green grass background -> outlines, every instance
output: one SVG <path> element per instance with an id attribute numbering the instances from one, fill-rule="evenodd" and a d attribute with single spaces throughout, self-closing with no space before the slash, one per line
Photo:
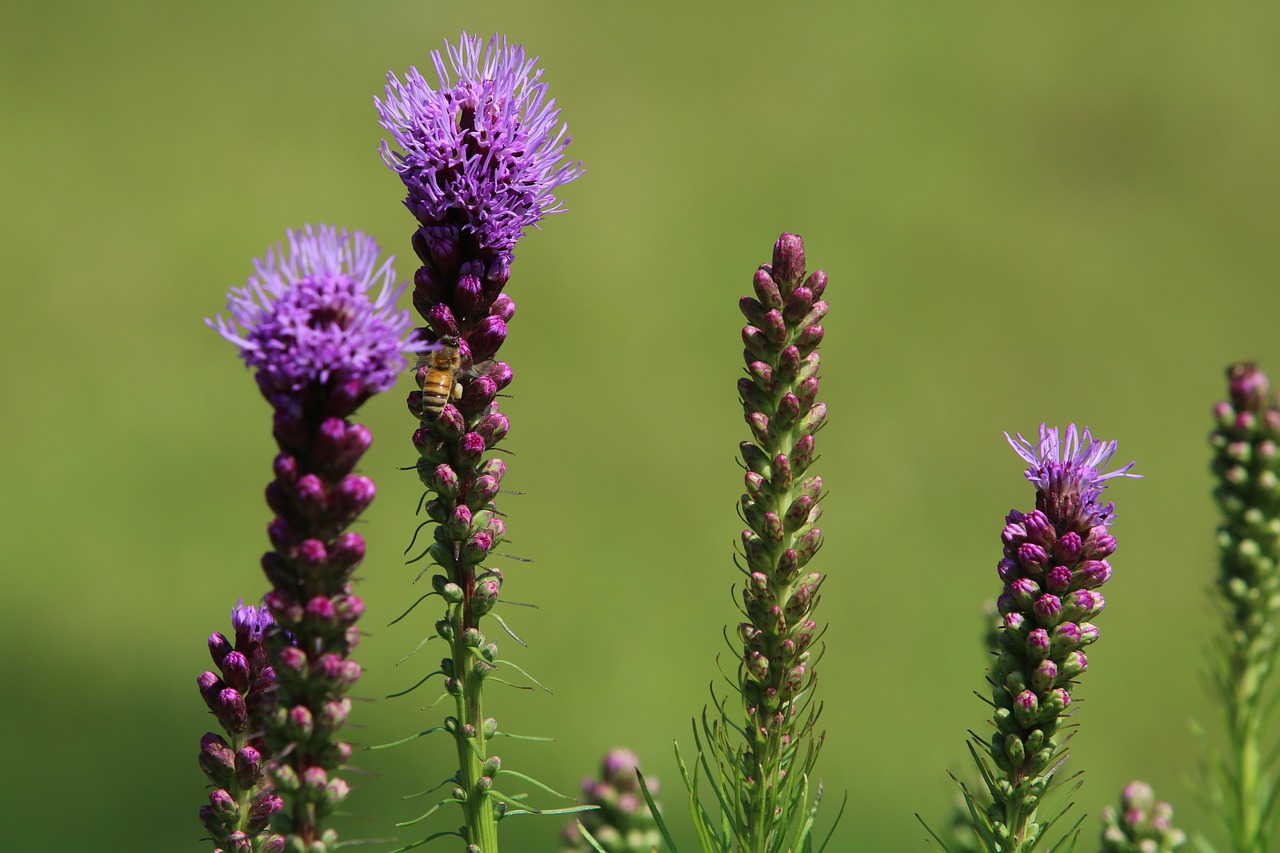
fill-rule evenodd
<path id="1" fill-rule="evenodd" d="M 506 764 L 569 790 L 609 746 L 630 744 L 664 785 L 665 807 L 685 842 L 691 838 L 671 751 L 707 699 L 731 606 L 738 442 L 747 436 L 735 395 L 740 349 L 737 302 L 782 229 L 798 232 L 830 279 L 823 394 L 831 410 L 818 467 L 830 488 L 825 519 L 827 654 L 820 668 L 828 741 L 819 769 L 833 800 L 850 799 L 832 850 L 921 850 L 916 811 L 945 824 L 953 791 L 943 770 L 965 768 L 964 730 L 983 726 L 980 604 L 996 595 L 1002 516 L 1033 497 L 1001 433 L 1074 420 L 1118 440 L 1147 479 L 1119 482 L 1116 572 L 1085 678 L 1070 769 L 1087 771 L 1079 802 L 1091 846 L 1099 810 L 1134 775 L 1150 779 L 1193 832 L 1212 826 L 1188 789 L 1201 775 L 1188 719 L 1214 724 L 1201 679 L 1214 627 L 1204 594 L 1216 570 L 1205 436 L 1227 362 L 1254 357 L 1279 375 L 1280 11 L 1268 4 L 650 3 L 289 3 L 15 3 L 0 30 L 0 238 L 5 306 L 0 316 L 4 600 L 1 723 L 7 734 L 3 811 L 6 850 L 199 851 L 197 741 L 210 722 L 193 683 L 237 596 L 259 597 L 270 457 L 269 411 L 229 346 L 201 325 L 286 227 L 327 221 L 369 231 L 412 272 L 401 186 L 380 161 L 374 99 L 387 69 L 429 68 L 428 52 L 459 33 L 504 31 L 541 57 L 587 175 L 563 191 L 570 209 L 521 242 L 509 291 L 519 307 L 504 354 L 515 369 L 509 486 L 529 495 L 506 500 L 513 550 L 537 562 L 509 567 L 507 594 L 541 606 L 509 614 L 530 647 L 502 646 L 556 695 L 493 688 L 488 707 L 511 731 L 556 737 L 553 746 L 503 745 Z M 418 492 L 413 480 L 404 384 L 362 410 L 377 439 L 363 466 L 381 492 L 359 529 L 368 537 L 363 696 L 380 697 L 417 681 L 435 653 L 394 665 L 428 630 L 437 608 L 385 627 L 420 591 L 402 560 Z M 453 748 L 438 738 L 360 759 L 345 838 L 385 838 L 423 805 L 397 800 L 448 775 Z M 358 705 L 356 740 L 380 743 L 438 722 L 429 691 Z M 523 818 L 504 826 L 504 850 L 553 850 L 560 820 Z"/>

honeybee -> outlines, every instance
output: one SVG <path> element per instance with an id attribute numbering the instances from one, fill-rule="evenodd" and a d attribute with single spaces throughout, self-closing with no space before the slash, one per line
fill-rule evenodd
<path id="1" fill-rule="evenodd" d="M 431 421 L 439 417 L 446 405 L 462 397 L 463 389 L 459 380 L 463 374 L 462 359 L 458 339 L 450 335 L 440 339 L 438 348 L 417 355 L 415 373 L 419 378 L 422 394 L 421 418 Z"/>

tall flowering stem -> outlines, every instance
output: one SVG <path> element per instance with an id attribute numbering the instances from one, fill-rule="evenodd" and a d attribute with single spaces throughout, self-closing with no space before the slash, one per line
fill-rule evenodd
<path id="1" fill-rule="evenodd" d="M 994 732 L 988 740 L 974 740 L 975 757 L 985 752 L 978 764 L 994 804 L 982 810 L 973 796 L 969 801 L 977 832 L 990 853 L 1026 853 L 1035 849 L 1066 807 L 1042 821 L 1037 817 L 1039 808 L 1067 756 L 1063 729 L 1077 680 L 1089 664 L 1082 648 L 1096 641 L 1100 633 L 1093 621 L 1106 605 L 1099 589 L 1113 574 L 1108 558 L 1117 547 L 1109 529 L 1115 518 L 1114 505 L 1100 500 L 1109 479 L 1130 475 L 1134 462 L 1107 473 L 1117 442 L 1094 440 L 1087 428 L 1080 434 L 1073 423 L 1061 441 L 1059 430 L 1041 424 L 1038 441 L 1008 438 L 1012 447 L 1029 466 L 1024 476 L 1037 487 L 1034 511 L 1010 511 L 1000 537 L 1005 550 L 997 569 L 1005 587 L 996 604 L 1003 619 L 990 676 Z"/>
<path id="2" fill-rule="evenodd" d="M 450 646 L 440 668 L 456 711 L 443 724 L 456 741 L 459 770 L 450 797 L 465 812 L 467 850 L 497 853 L 496 820 L 508 805 L 529 810 L 492 787 L 501 764 L 488 745 L 499 725 L 483 711 L 483 683 L 500 664 L 497 647 L 481 630 L 481 620 L 498 602 L 504 574 L 491 564 L 506 529 L 495 502 L 507 465 L 490 456 L 511 426 L 495 398 L 512 380 L 512 369 L 497 358 L 514 312 L 514 301 L 503 291 L 509 279 L 514 247 L 526 228 L 563 207 L 552 191 L 581 174 L 581 167 L 563 160 L 569 138 L 535 60 L 496 35 L 487 42 L 464 33 L 458 44 L 431 55 L 438 82 L 434 87 L 414 68 L 401 79 L 390 73 L 384 99 L 377 100 L 381 123 L 392 137 L 382 148 L 384 161 L 398 174 L 408 192 L 404 203 L 419 223 L 411 242 L 422 265 L 414 275 L 413 304 L 426 322 L 420 337 L 443 345 L 450 356 L 423 363 L 415 375 L 421 391 L 411 392 L 407 406 L 420 423 L 412 438 L 419 453 L 418 473 L 429 494 L 422 507 L 434 527 L 433 542 L 422 553 L 444 571 L 432 579 L 447 608 L 434 629 Z"/>
<path id="3" fill-rule="evenodd" d="M 1218 481 L 1215 496 L 1224 517 L 1218 532 L 1220 567 L 1218 585 L 1225 621 L 1221 667 L 1216 677 L 1228 726 L 1229 757 L 1216 763 L 1219 783 L 1215 792 L 1235 853 L 1263 853 L 1274 849 L 1280 779 L 1274 758 L 1268 759 L 1263 729 L 1266 713 L 1275 700 L 1272 676 L 1276 662 L 1280 603 L 1280 409 L 1265 373 L 1254 363 L 1238 363 L 1228 369 L 1230 400 L 1218 403 L 1214 410 L 1216 425 L 1209 439 L 1214 451 L 1213 471 Z"/>
<path id="4" fill-rule="evenodd" d="M 264 637 L 273 620 L 265 607 L 245 606 L 242 599 L 231 613 L 235 644 L 219 631 L 208 638 L 208 647 L 217 671 L 203 672 L 196 681 L 202 696 L 222 729 L 222 734 L 207 732 L 200 741 L 199 765 L 215 788 L 209 795 L 209 805 L 200 808 L 200 818 L 216 845 L 215 852 L 279 853 L 284 847 L 284 837 L 267 830 L 271 816 L 280 810 L 283 804 L 266 775 L 266 764 L 272 754 L 263 737 L 265 723 L 274 703 L 274 672 L 268 663 Z"/>
<path id="5" fill-rule="evenodd" d="M 746 486 L 738 508 L 746 525 L 735 560 L 744 576 L 741 611 L 744 619 L 737 627 L 739 658 L 736 682 L 742 705 L 737 710 L 722 702 L 717 720 L 703 722 L 702 749 L 714 756 L 718 769 L 707 773 L 723 812 L 721 822 L 713 821 L 698 803 L 696 785 L 688 777 L 695 821 L 703 838 L 715 838 L 715 849 L 760 852 L 802 849 L 812 824 L 802 819 L 808 809 L 810 776 L 824 736 L 814 733 L 821 706 L 812 701 L 816 680 L 812 645 L 820 632 L 813 615 L 824 576 L 806 568 L 823 541 L 818 524 L 823 481 L 808 470 L 816 457 L 816 434 L 826 420 L 826 404 L 818 401 L 820 324 L 829 307 L 823 296 L 828 276 L 821 270 L 806 275 L 803 239 L 784 232 L 774 245 L 772 263 L 761 266 L 754 275 L 754 295 L 741 298 L 739 305 L 748 322 L 742 332 L 746 376 L 738 380 L 738 390 L 753 440 L 740 443 Z"/>
<path id="6" fill-rule="evenodd" d="M 400 351 L 422 347 L 407 341 L 409 314 L 394 307 L 403 286 L 396 286 L 390 261 L 379 265 L 377 244 L 363 235 L 309 227 L 288 234 L 288 247 L 270 250 L 244 288 L 231 289 L 228 307 L 231 318 L 207 322 L 236 346 L 274 411 L 273 434 L 279 447 L 265 499 L 276 516 L 267 528 L 272 547 L 260 561 L 271 587 L 264 600 L 275 625 L 264 632 L 267 655 L 275 676 L 276 703 L 265 721 L 264 742 L 273 755 L 269 777 L 287 805 L 273 817 L 272 829 L 285 837 L 286 849 L 316 853 L 335 849 L 337 833 L 325 823 L 350 793 L 348 783 L 335 773 L 347 763 L 353 749 L 338 736 L 352 709 L 347 693 L 362 671 L 350 654 L 360 639 L 356 625 L 365 605 L 352 591 L 352 574 L 365 557 L 365 539 L 347 529 L 375 497 L 374 481 L 352 471 L 372 441 L 370 431 L 348 419 L 371 395 L 390 388 L 405 364 Z"/>

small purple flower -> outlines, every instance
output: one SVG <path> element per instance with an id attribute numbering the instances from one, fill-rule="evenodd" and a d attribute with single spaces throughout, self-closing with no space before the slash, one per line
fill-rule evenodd
<path id="1" fill-rule="evenodd" d="M 354 236 L 324 225 L 287 232 L 288 248 L 268 249 L 265 259 L 255 261 L 255 273 L 244 287 L 231 289 L 228 300 L 229 320 L 220 316 L 205 323 L 239 348 L 246 365 L 254 369 L 263 395 L 278 409 L 292 409 L 307 404 L 318 390 L 325 389 L 340 407 L 327 413 L 345 417 L 371 395 L 391 388 L 405 364 L 401 352 L 426 350 L 426 344 L 405 339 L 411 325 L 409 312 L 394 307 L 405 286 L 395 284 L 390 257 L 379 266 L 377 242 L 357 231 Z"/>
<path id="2" fill-rule="evenodd" d="M 537 58 L 527 59 L 522 45 L 512 44 L 495 34 L 485 46 L 481 38 L 463 33 L 457 46 L 446 44 L 447 64 L 438 50 L 431 53 L 438 83 L 435 88 L 413 67 L 402 80 L 389 73 L 385 100 L 375 99 L 382 124 L 401 150 L 396 152 L 385 140 L 381 151 L 388 166 L 397 171 L 409 192 L 405 204 L 425 227 L 452 219 L 479 248 L 509 254 L 526 227 L 536 224 L 543 216 L 564 210 L 552 191 L 582 174 L 580 164 L 564 162 L 565 149 L 570 140 L 553 99 L 549 99 Z"/>
<path id="3" fill-rule="evenodd" d="M 1116 471 L 1104 471 L 1117 449 L 1117 441 L 1104 442 L 1093 439 L 1087 427 L 1080 435 L 1074 424 L 1069 425 L 1065 442 L 1060 442 L 1058 428 L 1041 424 L 1038 443 L 1033 444 L 1019 433 L 1015 439 L 1005 435 L 1011 446 L 1030 466 L 1024 474 L 1038 489 L 1037 505 L 1056 525 L 1086 530 L 1098 524 L 1109 525 L 1115 516 L 1113 503 L 1102 507 L 1096 503 L 1108 480 L 1117 477 L 1142 477 L 1128 473 L 1135 463 L 1131 462 Z"/>

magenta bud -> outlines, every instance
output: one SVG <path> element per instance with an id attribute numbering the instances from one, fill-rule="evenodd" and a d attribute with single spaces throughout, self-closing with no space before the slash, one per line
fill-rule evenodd
<path id="1" fill-rule="evenodd" d="M 1015 717 L 1024 728 L 1028 728 L 1035 723 L 1039 712 L 1039 702 L 1035 693 L 1030 690 L 1022 690 L 1014 699 L 1012 709 Z"/>
<path id="2" fill-rule="evenodd" d="M 444 405 L 437 417 L 432 422 L 432 428 L 435 434 L 448 440 L 455 440 L 466 431 L 466 421 L 461 412 L 451 401 Z"/>
<path id="3" fill-rule="evenodd" d="M 465 415 L 471 417 L 487 411 L 493 402 L 498 390 L 498 386 L 494 380 L 486 376 L 481 376 L 471 381 L 466 387 L 462 397 L 457 404 L 458 409 Z"/>
<path id="4" fill-rule="evenodd" d="M 769 344 L 776 348 L 782 347 L 787 341 L 788 330 L 782 314 L 779 310 L 774 309 L 767 312 L 764 317 L 760 328 Z"/>
<path id="5" fill-rule="evenodd" d="M 310 538 L 300 543 L 294 556 L 296 566 L 307 574 L 312 574 L 326 566 L 328 558 L 327 550 L 324 543 L 318 539 Z"/>
<path id="6" fill-rule="evenodd" d="M 1034 574 L 1040 574 L 1048 561 L 1048 556 L 1044 548 L 1039 545 L 1029 542 L 1025 542 L 1017 548 L 1017 559 L 1025 570 Z"/>
<path id="7" fill-rule="evenodd" d="M 814 297 L 812 293 L 808 288 L 800 286 L 784 297 L 783 318 L 793 326 L 806 317 L 813 305 Z"/>
<path id="8" fill-rule="evenodd" d="M 294 485 L 294 500 L 303 513 L 310 517 L 319 517 L 324 513 L 325 505 L 325 490 L 322 481 L 314 474 L 309 473 L 300 477 Z"/>
<path id="9" fill-rule="evenodd" d="M 1061 593 L 1066 591 L 1070 586 L 1072 579 L 1072 573 L 1070 569 L 1065 566 L 1060 565 L 1052 568 L 1045 575 L 1045 585 L 1047 589 L 1055 593 Z"/>
<path id="10" fill-rule="evenodd" d="M 214 710 L 215 715 L 226 730 L 237 733 L 243 733 L 248 728 L 248 713 L 244 698 L 241 692 L 232 687 L 226 687 L 218 693 Z"/>
<path id="11" fill-rule="evenodd" d="M 301 705 L 297 705 L 288 709 L 284 727 L 288 739 L 297 742 L 306 742 L 310 740 L 314 731 L 313 715 L 308 707 Z"/>
<path id="12" fill-rule="evenodd" d="M 824 424 L 827 412 L 827 407 L 825 403 L 817 403 L 809 410 L 799 422 L 798 429 L 805 434 L 811 434 L 816 432 Z"/>
<path id="13" fill-rule="evenodd" d="M 500 582 L 496 580 L 488 580 L 477 584 L 472 601 L 472 609 L 474 613 L 481 614 L 489 612 L 497 602 L 501 586 Z"/>
<path id="14" fill-rule="evenodd" d="M 322 798 L 326 808 L 330 810 L 336 809 L 349 795 L 350 791 L 349 784 L 343 779 L 339 777 L 335 777 L 325 786 Z"/>
<path id="15" fill-rule="evenodd" d="M 307 618 L 312 622 L 321 626 L 327 626 L 334 621 L 335 615 L 333 602 L 328 597 L 321 595 L 312 597 L 307 603 L 305 609 Z"/>
<path id="16" fill-rule="evenodd" d="M 1063 611 L 1067 620 L 1078 622 L 1091 619 L 1097 616 L 1105 607 L 1105 600 L 1101 594 L 1087 589 L 1080 589 L 1068 595 L 1063 604 Z"/>
<path id="17" fill-rule="evenodd" d="M 254 787 L 260 782 L 264 766 L 264 759 L 260 752 L 252 746 L 243 746 L 235 755 L 234 761 L 236 781 L 242 789 L 250 789 Z"/>
<path id="18" fill-rule="evenodd" d="M 240 815 L 238 803 L 226 790 L 216 789 L 209 794 L 210 807 L 214 815 L 221 821 L 227 824 L 234 824 L 238 822 Z"/>
<path id="19" fill-rule="evenodd" d="M 250 811 L 250 829 L 259 833 L 266 828 L 272 815 L 280 811 L 284 805 L 282 797 L 272 792 L 267 792 L 259 795 L 253 800 Z M 263 851 L 269 849 L 265 846 L 259 849 Z"/>
<path id="20" fill-rule="evenodd" d="M 428 323 L 435 334 L 437 338 L 448 337 L 458 337 L 459 329 L 453 313 L 446 303 L 438 303 L 429 307 L 425 315 Z"/>
<path id="21" fill-rule="evenodd" d="M 498 479 L 489 475 L 481 475 L 474 479 L 465 497 L 468 506 L 479 509 L 489 505 L 500 490 L 500 484 Z"/>
<path id="22" fill-rule="evenodd" d="M 783 300 L 778 286 L 771 275 L 769 269 L 765 267 L 760 267 L 753 276 L 753 288 L 760 303 L 767 308 L 780 309 L 783 305 Z"/>
<path id="23" fill-rule="evenodd" d="M 477 564 L 483 561 L 494 544 L 492 535 L 485 531 L 478 531 L 463 543 L 461 549 L 463 558 L 467 563 Z"/>
<path id="24" fill-rule="evenodd" d="M 340 594 L 333 599 L 334 613 L 337 623 L 345 627 L 351 627 L 365 611 L 366 607 L 361 598 L 352 594 Z"/>
<path id="25" fill-rule="evenodd" d="M 1046 594 L 1039 597 L 1035 602 L 1032 608 L 1041 626 L 1053 626 L 1062 619 L 1063 609 L 1062 601 L 1057 595 Z"/>
<path id="26" fill-rule="evenodd" d="M 358 566 L 363 560 L 365 553 L 365 541 L 360 534 L 352 532 L 345 532 L 337 537 L 332 544 L 329 551 L 329 565 L 343 572 L 348 572 Z"/>
<path id="27" fill-rule="evenodd" d="M 741 455 L 748 470 L 767 479 L 771 473 L 771 464 L 768 456 L 755 444 L 751 442 L 741 442 L 739 446 Z"/>
<path id="28" fill-rule="evenodd" d="M 1030 578 L 1022 577 L 1007 585 L 1006 593 L 1011 596 L 1019 609 L 1025 610 L 1031 608 L 1035 603 L 1040 594 L 1041 590 L 1038 584 Z"/>
<path id="29" fill-rule="evenodd" d="M 474 468 L 481 460 L 486 447 L 485 439 L 476 432 L 467 432 L 458 442 L 458 459 L 460 463 L 469 468 Z"/>
<path id="30" fill-rule="evenodd" d="M 504 293 L 497 296 L 490 307 L 489 314 L 499 317 L 505 322 L 509 323 L 514 315 L 515 309 L 514 302 L 510 296 Z"/>
<path id="31" fill-rule="evenodd" d="M 201 738 L 198 762 L 202 770 L 216 786 L 225 788 L 231 785 L 235 775 L 235 753 L 223 738 L 215 733 L 209 732 Z"/>
<path id="32" fill-rule="evenodd" d="M 1032 685 L 1036 691 L 1043 692 L 1053 687 L 1058 676 L 1058 665 L 1051 659 L 1043 659 L 1032 672 Z"/>
<path id="33" fill-rule="evenodd" d="M 768 310 L 760 301 L 749 296 L 742 296 L 739 301 L 739 308 L 745 319 L 751 324 L 758 327 L 762 325 L 764 316 Z"/>
<path id="34" fill-rule="evenodd" d="M 1059 538 L 1054 548 L 1054 559 L 1065 565 L 1073 565 L 1079 560 L 1083 547 L 1083 541 L 1078 533 L 1070 531 Z"/>
<path id="35" fill-rule="evenodd" d="M 491 359 L 497 352 L 504 341 L 507 334 L 506 323 L 499 317 L 491 315 L 480 321 L 468 339 L 470 344 L 475 362 L 481 362 Z"/>
<path id="36" fill-rule="evenodd" d="M 1012 558 L 1006 557 L 998 562 L 997 566 L 998 574 L 1001 580 L 1007 583 L 1019 577 L 1020 575 L 1020 568 L 1017 561 Z"/>
<path id="37" fill-rule="evenodd" d="M 451 540 L 459 540 L 464 538 L 470 533 L 473 519 L 470 509 L 464 505 L 460 505 L 453 508 L 449 515 L 445 524 L 445 531 Z"/>
<path id="38" fill-rule="evenodd" d="M 227 843 L 225 848 L 225 853 L 254 853 L 254 847 L 252 839 L 244 832 L 236 829 L 227 836 Z"/>
<path id="39" fill-rule="evenodd" d="M 308 663 L 305 651 L 294 646 L 286 646 L 279 651 L 277 659 L 286 671 L 296 674 L 302 674 L 306 672 Z"/>
<path id="40" fill-rule="evenodd" d="M 476 426 L 476 432 L 485 438 L 487 447 L 491 448 L 500 442 L 508 433 L 510 424 L 507 417 L 499 413 L 493 413 L 482 419 Z"/>
<path id="41" fill-rule="evenodd" d="M 1103 525 L 1097 525 L 1089 530 L 1082 548 L 1082 556 L 1087 559 L 1103 559 L 1111 555 L 1116 547 L 1115 539 L 1107 532 L 1107 528 Z"/>
<path id="42" fill-rule="evenodd" d="M 208 637 L 208 646 L 211 657 L 215 665 L 220 667 L 224 658 L 233 648 L 230 642 L 226 636 L 220 632 L 215 632 Z"/>
<path id="43" fill-rule="evenodd" d="M 1065 688 L 1056 688 L 1046 693 L 1045 699 L 1041 704 L 1041 711 L 1039 717 L 1040 722 L 1047 722 L 1059 716 L 1071 703 L 1071 697 Z"/>
<path id="44" fill-rule="evenodd" d="M 350 716 L 351 708 L 351 700 L 346 697 L 336 701 L 331 700 L 322 704 L 316 722 L 321 731 L 331 733 L 342 727 Z"/>
<path id="45" fill-rule="evenodd" d="M 1067 654 L 1062 662 L 1061 669 L 1061 673 L 1064 678 L 1070 679 L 1074 678 L 1085 671 L 1088 665 L 1087 659 L 1083 652 L 1078 649 Z"/>
<path id="46" fill-rule="evenodd" d="M 1060 657 L 1082 645 L 1082 631 L 1076 623 L 1071 621 L 1066 621 L 1055 626 L 1050 633 L 1051 647 L 1052 654 Z"/>
<path id="47" fill-rule="evenodd" d="M 1047 631 L 1042 628 L 1037 628 L 1028 633 L 1025 643 L 1028 655 L 1033 661 L 1045 660 L 1049 655 L 1051 650 L 1050 638 Z"/>
<path id="48" fill-rule="evenodd" d="M 783 232 L 775 243 L 771 268 L 772 278 L 785 290 L 790 290 L 800 283 L 804 275 L 805 257 L 803 239 L 798 235 L 788 232 Z"/>
<path id="49" fill-rule="evenodd" d="M 787 429 L 800 419 L 802 413 L 799 398 L 793 393 L 789 392 L 783 394 L 778 402 L 776 411 L 773 419 L 778 429 Z"/>
<path id="50" fill-rule="evenodd" d="M 1083 562 L 1079 568 L 1080 586 L 1087 590 L 1091 590 L 1100 586 L 1110 579 L 1112 572 L 1110 564 L 1105 560 L 1088 560 Z"/>
<path id="51" fill-rule="evenodd" d="M 1056 534 L 1053 524 L 1041 510 L 1035 510 L 1022 517 L 1022 524 L 1026 531 L 1027 538 L 1031 541 L 1046 548 L 1056 542 Z"/>
<path id="52" fill-rule="evenodd" d="M 376 493 L 376 487 L 371 479 L 361 475 L 349 474 L 342 479 L 332 495 L 332 510 L 337 519 L 350 520 L 359 515 L 372 501 Z"/>
<path id="53" fill-rule="evenodd" d="M 784 518 L 784 526 L 787 532 L 794 532 L 800 529 L 808 522 L 809 514 L 814 505 L 814 501 L 807 496 L 801 495 L 787 508 Z"/>
<path id="54" fill-rule="evenodd" d="M 801 353 L 806 356 L 810 354 L 821 342 L 824 336 L 824 329 L 821 325 L 815 324 L 804 328 L 795 336 L 795 343 Z"/>
<path id="55" fill-rule="evenodd" d="M 805 434 L 798 439 L 792 449 L 790 456 L 793 468 L 797 476 L 801 475 L 814 462 L 815 444 L 815 437 L 811 434 Z"/>
<path id="56" fill-rule="evenodd" d="M 743 328 L 742 333 L 743 342 L 749 355 L 748 361 L 755 359 L 766 360 L 771 360 L 770 345 L 766 335 L 760 328 L 748 325 Z"/>
<path id="57" fill-rule="evenodd" d="M 472 317 L 480 311 L 482 306 L 482 286 L 479 278 L 473 275 L 461 275 L 455 286 L 453 303 L 462 317 Z"/>
<path id="58" fill-rule="evenodd" d="M 243 694 L 248 691 L 250 679 L 248 660 L 242 652 L 233 650 L 225 656 L 222 665 L 222 677 L 225 682 Z"/>

